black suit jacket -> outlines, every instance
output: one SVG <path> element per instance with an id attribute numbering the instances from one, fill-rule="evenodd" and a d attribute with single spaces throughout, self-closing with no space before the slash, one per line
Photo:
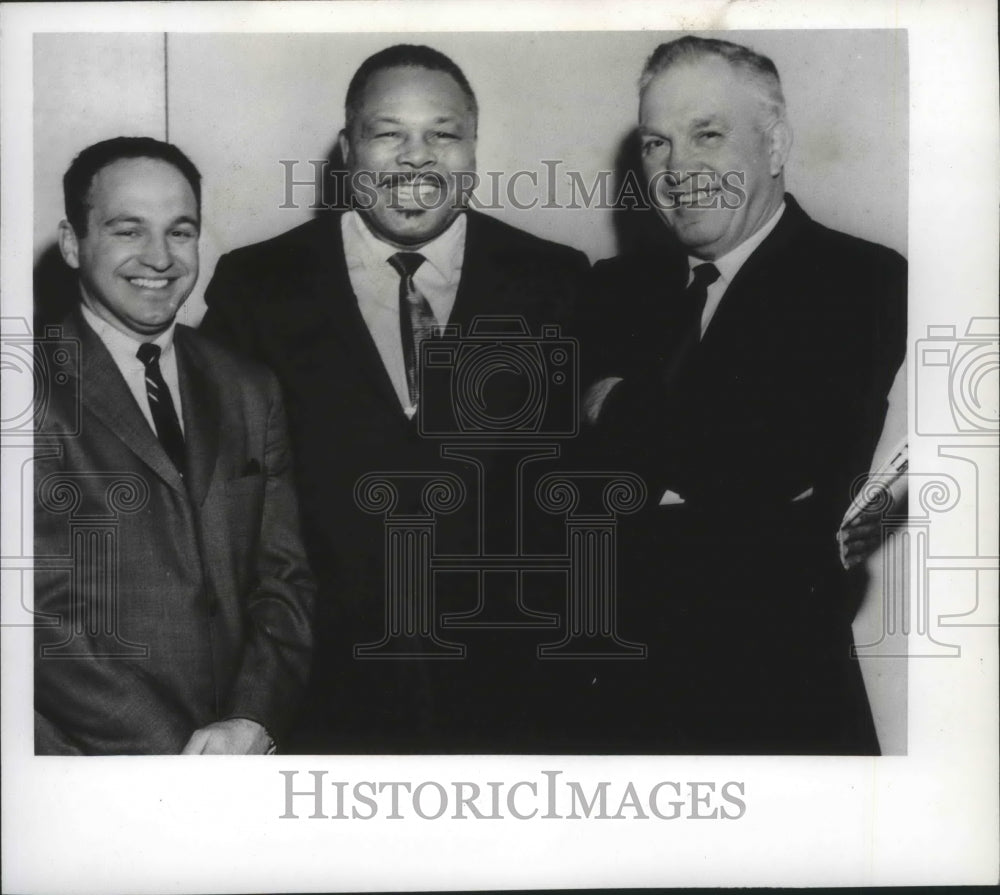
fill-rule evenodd
<path id="1" fill-rule="evenodd" d="M 308 733 L 301 747 L 327 751 L 488 751 L 513 747 L 506 739 L 512 721 L 496 702 L 519 684 L 477 659 L 476 649 L 458 663 L 353 660 L 353 646 L 378 641 L 385 631 L 383 519 L 358 507 L 353 490 L 363 474 L 380 471 L 427 472 L 442 470 L 462 474 L 472 495 L 477 490 L 473 465 L 441 458 L 441 447 L 449 438 L 422 438 L 404 414 L 353 294 L 343 252 L 339 213 L 329 213 L 268 241 L 231 252 L 221 258 L 206 294 L 208 309 L 201 331 L 271 366 L 282 384 L 288 409 L 308 551 L 321 583 L 318 630 L 319 643 L 313 704 L 303 728 L 326 728 Z M 537 337 L 544 323 L 566 327 L 588 262 L 582 254 L 470 211 L 460 285 L 449 323 L 467 333 L 474 318 L 481 315 L 521 315 Z M 439 549 L 461 552 L 474 548 L 474 502 L 464 511 L 442 518 L 438 531 Z M 421 403 L 452 399 L 424 391 Z M 456 608 L 474 609 L 475 597 Z"/>
<path id="2" fill-rule="evenodd" d="M 280 741 L 303 690 L 309 666 L 314 585 L 301 544 L 283 408 L 277 383 L 265 369 L 238 358 L 183 325 L 176 328 L 175 339 L 187 458 L 185 484 L 140 410 L 107 349 L 87 324 L 75 315 L 63 323 L 61 338 L 79 350 L 80 363 L 64 386 L 51 389 L 36 433 L 35 576 L 36 646 L 35 673 L 36 751 L 41 754 L 107 754 L 178 753 L 196 729 L 221 718 L 244 717 L 260 722 Z"/>
<path id="3" fill-rule="evenodd" d="M 866 472 L 884 417 L 888 389 L 906 351 L 906 264 L 896 252 L 816 224 L 789 195 L 784 216 L 731 282 L 697 350 L 674 376 L 665 372 L 682 339 L 687 265 L 684 255 L 619 257 L 594 266 L 595 297 L 585 343 L 591 381 L 610 375 L 624 377 L 604 404 L 594 446 L 642 473 L 649 487 L 649 506 L 624 531 L 626 590 L 620 599 L 626 626 L 652 633 L 650 651 L 659 681 L 669 680 L 679 723 L 659 724 L 652 735 L 667 751 L 871 751 L 876 748 L 856 664 L 849 663 L 851 608 L 845 602 L 834 534 L 852 496 L 852 484 Z M 667 488 L 687 501 L 683 506 L 657 506 Z"/>

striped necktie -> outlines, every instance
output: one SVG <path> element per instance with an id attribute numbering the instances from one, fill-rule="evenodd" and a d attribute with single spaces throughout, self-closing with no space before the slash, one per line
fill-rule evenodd
<path id="1" fill-rule="evenodd" d="M 183 477 L 185 469 L 185 459 L 184 440 L 170 392 L 162 376 L 159 362 L 161 350 L 159 346 L 147 342 L 139 346 L 137 357 L 145 365 L 145 380 L 147 396 L 157 435 L 167 454 Z"/>

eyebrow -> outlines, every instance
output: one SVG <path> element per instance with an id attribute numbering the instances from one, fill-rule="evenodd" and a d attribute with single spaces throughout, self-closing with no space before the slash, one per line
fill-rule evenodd
<path id="1" fill-rule="evenodd" d="M 145 224 L 147 220 L 139 216 L 125 214 L 113 217 L 103 222 L 102 226 L 107 227 L 111 227 L 126 223 L 137 224 Z M 173 227 L 182 224 L 188 224 L 200 229 L 200 224 L 199 220 L 188 215 L 183 215 L 173 220 L 169 226 Z"/>
<path id="2" fill-rule="evenodd" d="M 393 116 L 377 116 L 367 121 L 366 126 L 371 127 L 387 124 L 405 124 L 403 119 Z M 463 122 L 464 116 L 458 115 L 445 115 L 438 116 L 432 120 L 431 124 L 440 124 L 453 122 L 459 124 Z"/>
<path id="3" fill-rule="evenodd" d="M 708 126 L 723 127 L 728 124 L 725 118 L 719 115 L 710 115 L 698 118 L 691 122 L 691 128 L 695 129 Z M 641 123 L 638 127 L 639 133 L 660 133 L 660 131 L 655 127 Z"/>
<path id="4" fill-rule="evenodd" d="M 102 223 L 102 226 L 109 227 L 124 223 L 135 223 L 137 224 L 145 222 L 143 218 L 137 216 L 123 215 L 118 215 L 107 220 Z"/>
<path id="5" fill-rule="evenodd" d="M 725 119 L 724 119 L 717 115 L 712 115 L 695 120 L 691 125 L 695 128 L 710 126 L 718 126 L 726 124 Z"/>

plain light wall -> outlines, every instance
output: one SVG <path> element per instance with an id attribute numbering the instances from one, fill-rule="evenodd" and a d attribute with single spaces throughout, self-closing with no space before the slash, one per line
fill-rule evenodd
<path id="1" fill-rule="evenodd" d="M 35 261 L 55 240 L 59 221 L 63 218 L 62 176 L 75 156 L 89 144 L 120 135 L 145 135 L 164 139 L 166 114 L 164 91 L 164 35 L 158 34 L 45 34 L 35 36 L 33 83 L 34 148 L 34 227 Z"/>
<path id="2" fill-rule="evenodd" d="M 468 76 L 481 105 L 477 156 L 479 172 L 535 171 L 544 186 L 545 160 L 561 161 L 557 198 L 567 198 L 565 171 L 578 171 L 588 184 L 602 171 L 614 171 L 617 154 L 636 121 L 638 76 L 649 52 L 678 33 L 632 32 L 504 32 L 412 34 L 37 34 L 34 46 L 35 261 L 52 251 L 62 210 L 61 177 L 73 157 L 90 143 L 120 134 L 166 137 L 190 155 L 204 176 L 201 277 L 180 318 L 196 325 L 204 312 L 203 293 L 221 252 L 275 235 L 311 218 L 311 190 L 296 188 L 300 208 L 285 208 L 285 160 L 298 160 L 296 178 L 311 177 L 310 160 L 328 157 L 343 122 L 343 99 L 350 76 L 367 55 L 396 42 L 427 43 L 452 57 Z M 908 78 L 906 33 L 899 30 L 716 32 L 719 37 L 747 44 L 771 57 L 781 74 L 794 136 L 785 182 L 811 215 L 822 223 L 906 252 L 908 161 Z M 613 213 L 607 208 L 518 209 L 509 206 L 487 212 L 536 234 L 581 248 L 592 260 L 617 254 Z M 906 745 L 905 660 L 862 660 L 884 752 L 902 754 Z M 881 627 L 881 583 L 876 555 L 867 595 L 855 626 L 858 643 L 872 643 Z"/>

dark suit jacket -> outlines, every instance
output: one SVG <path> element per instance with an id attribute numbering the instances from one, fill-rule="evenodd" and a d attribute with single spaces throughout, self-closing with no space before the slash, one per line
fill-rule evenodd
<path id="1" fill-rule="evenodd" d="M 227 717 L 252 718 L 280 739 L 304 685 L 311 653 L 311 621 L 314 585 L 301 545 L 283 408 L 277 383 L 266 370 L 236 357 L 181 325 L 175 336 L 188 465 L 187 486 L 169 460 L 102 342 L 84 321 L 74 315 L 63 324 L 63 337 L 79 345 L 81 363 L 75 387 L 54 390 L 36 435 L 35 583 L 36 637 L 35 687 L 36 752 L 101 754 L 178 753 L 196 728 Z"/>
<path id="2" fill-rule="evenodd" d="M 272 367 L 282 384 L 289 413 L 307 547 L 321 585 L 317 634 L 319 642 L 313 704 L 305 726 L 326 728 L 303 742 L 302 748 L 325 751 L 494 751 L 513 747 L 502 741 L 515 724 L 499 703 L 520 687 L 512 661 L 490 669 L 484 649 L 470 646 L 467 658 L 458 662 L 354 661 L 353 646 L 378 641 L 385 631 L 383 519 L 359 509 L 353 491 L 360 476 L 374 471 L 455 472 L 463 476 L 473 497 L 477 488 L 472 464 L 441 459 L 441 446 L 455 439 L 419 437 L 416 426 L 406 419 L 353 295 L 343 251 L 339 213 L 329 213 L 270 240 L 232 252 L 221 259 L 206 294 L 208 309 L 201 331 Z M 522 315 L 536 337 L 544 323 L 565 326 L 588 263 L 582 254 L 470 211 L 460 286 L 449 323 L 460 326 L 464 336 L 478 315 Z M 439 521 L 438 550 L 460 553 L 475 550 L 476 502 Z M 475 609 L 477 582 L 465 581 L 470 587 L 453 609 Z M 424 389 L 421 404 L 452 400 Z M 449 581 L 438 587 L 440 610 Z"/>
<path id="3" fill-rule="evenodd" d="M 896 252 L 817 225 L 789 195 L 783 217 L 730 284 L 699 346 L 675 377 L 665 373 L 681 339 L 682 295 L 688 274 L 684 255 L 620 257 L 594 266 L 595 296 L 584 342 L 591 381 L 613 374 L 625 378 L 605 402 L 595 441 L 597 455 L 603 450 L 643 474 L 649 487 L 649 506 L 623 530 L 625 590 L 620 601 L 626 630 L 647 632 L 655 674 L 645 683 L 663 693 L 663 680 L 670 680 L 672 720 L 644 727 L 664 751 L 874 751 L 873 732 L 856 663 L 849 662 L 851 606 L 846 606 L 834 535 L 852 496 L 852 483 L 866 472 L 884 417 L 887 393 L 905 352 L 906 264 Z M 687 500 L 683 507 L 657 507 L 666 488 Z"/>

